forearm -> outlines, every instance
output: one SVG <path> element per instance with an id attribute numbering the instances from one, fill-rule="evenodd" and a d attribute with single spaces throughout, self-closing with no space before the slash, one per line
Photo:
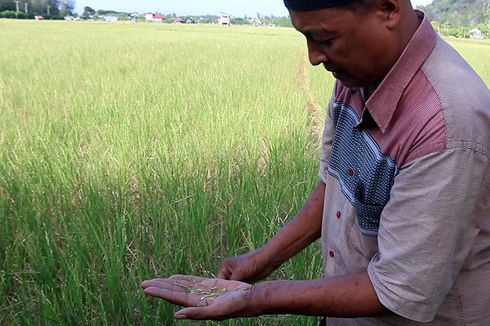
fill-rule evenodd
<path id="1" fill-rule="evenodd" d="M 295 217 L 289 223 L 279 230 L 273 238 L 266 244 L 260 250 L 274 266 L 276 268 L 288 259 L 306 247 L 321 236 L 322 217 L 325 188 L 324 182 L 319 182 Z"/>
<path id="2" fill-rule="evenodd" d="M 372 316 L 390 313 L 379 301 L 366 272 L 360 274 L 305 281 L 276 281 L 264 282 L 254 286 L 250 299 L 251 309 L 254 315 L 273 314 L 294 314 L 336 317 L 349 317 Z"/>

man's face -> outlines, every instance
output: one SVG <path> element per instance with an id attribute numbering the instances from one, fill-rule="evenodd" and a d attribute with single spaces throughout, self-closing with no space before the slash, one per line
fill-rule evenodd
<path id="1" fill-rule="evenodd" d="M 375 9 L 369 9 L 364 13 L 360 14 L 349 10 L 336 8 L 302 12 L 298 11 L 290 11 L 291 20 L 296 29 L 306 36 L 309 56 L 312 66 L 321 64 L 347 87 L 371 86 L 380 82 L 389 69 L 386 59 L 389 46 L 389 38 L 383 23 Z"/>

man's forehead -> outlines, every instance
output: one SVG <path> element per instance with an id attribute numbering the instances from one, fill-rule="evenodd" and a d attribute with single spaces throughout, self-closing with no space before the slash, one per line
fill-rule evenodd
<path id="1" fill-rule="evenodd" d="M 289 10 L 302 11 L 309 11 L 337 7 L 348 4 L 357 0 L 284 0 L 285 5 Z"/>
<path id="2" fill-rule="evenodd" d="M 296 29 L 308 38 L 312 38 L 314 39 L 318 37 L 324 37 L 335 34 L 335 31 L 331 30 L 321 29 Z"/>
<path id="3" fill-rule="evenodd" d="M 335 13 L 333 9 L 325 9 L 327 10 L 304 12 L 294 11 L 290 10 L 290 15 L 293 26 L 298 30 L 305 34 L 324 34 L 333 33 L 336 31 L 340 16 L 339 18 L 340 13 Z"/>

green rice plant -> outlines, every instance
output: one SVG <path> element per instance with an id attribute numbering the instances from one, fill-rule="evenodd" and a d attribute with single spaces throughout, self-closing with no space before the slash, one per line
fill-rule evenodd
<path id="1" fill-rule="evenodd" d="M 223 258 L 259 247 L 293 216 L 318 180 L 319 135 L 333 80 L 322 68 L 308 68 L 303 37 L 290 29 L 142 24 L 109 24 L 84 22 L 0 21 L 0 57 L 0 324 L 52 325 L 107 324 L 173 325 L 176 307 L 159 300 L 145 298 L 138 285 L 144 279 L 180 273 L 213 276 Z M 321 257 L 319 245 L 315 244 L 280 268 L 269 278 L 310 279 L 321 276 Z M 315 318 L 295 316 L 265 316 L 255 319 L 233 320 L 221 323 L 225 325 L 315 325 Z M 482 60 L 487 44 L 457 43 L 488 84 L 490 75 Z"/>

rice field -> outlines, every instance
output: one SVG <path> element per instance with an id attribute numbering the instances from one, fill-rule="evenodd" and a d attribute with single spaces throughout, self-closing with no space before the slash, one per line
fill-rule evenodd
<path id="1" fill-rule="evenodd" d="M 317 181 L 319 141 L 325 107 L 334 79 L 321 68 L 309 68 L 303 37 L 291 30 L 239 27 L 192 26 L 0 20 L 0 243 L 0 324 L 45 325 L 176 325 L 172 317 L 176 307 L 159 300 L 145 298 L 138 286 L 143 279 L 180 273 L 213 276 L 223 258 L 259 247 L 293 216 Z M 321 276 L 321 255 L 317 244 L 287 263 L 270 278 L 311 279 Z M 490 42 L 451 41 L 490 85 Z M 226 325 L 315 325 L 315 318 L 292 316 L 264 317 L 221 322 Z M 217 323 L 178 322 L 180 325 Z"/>

